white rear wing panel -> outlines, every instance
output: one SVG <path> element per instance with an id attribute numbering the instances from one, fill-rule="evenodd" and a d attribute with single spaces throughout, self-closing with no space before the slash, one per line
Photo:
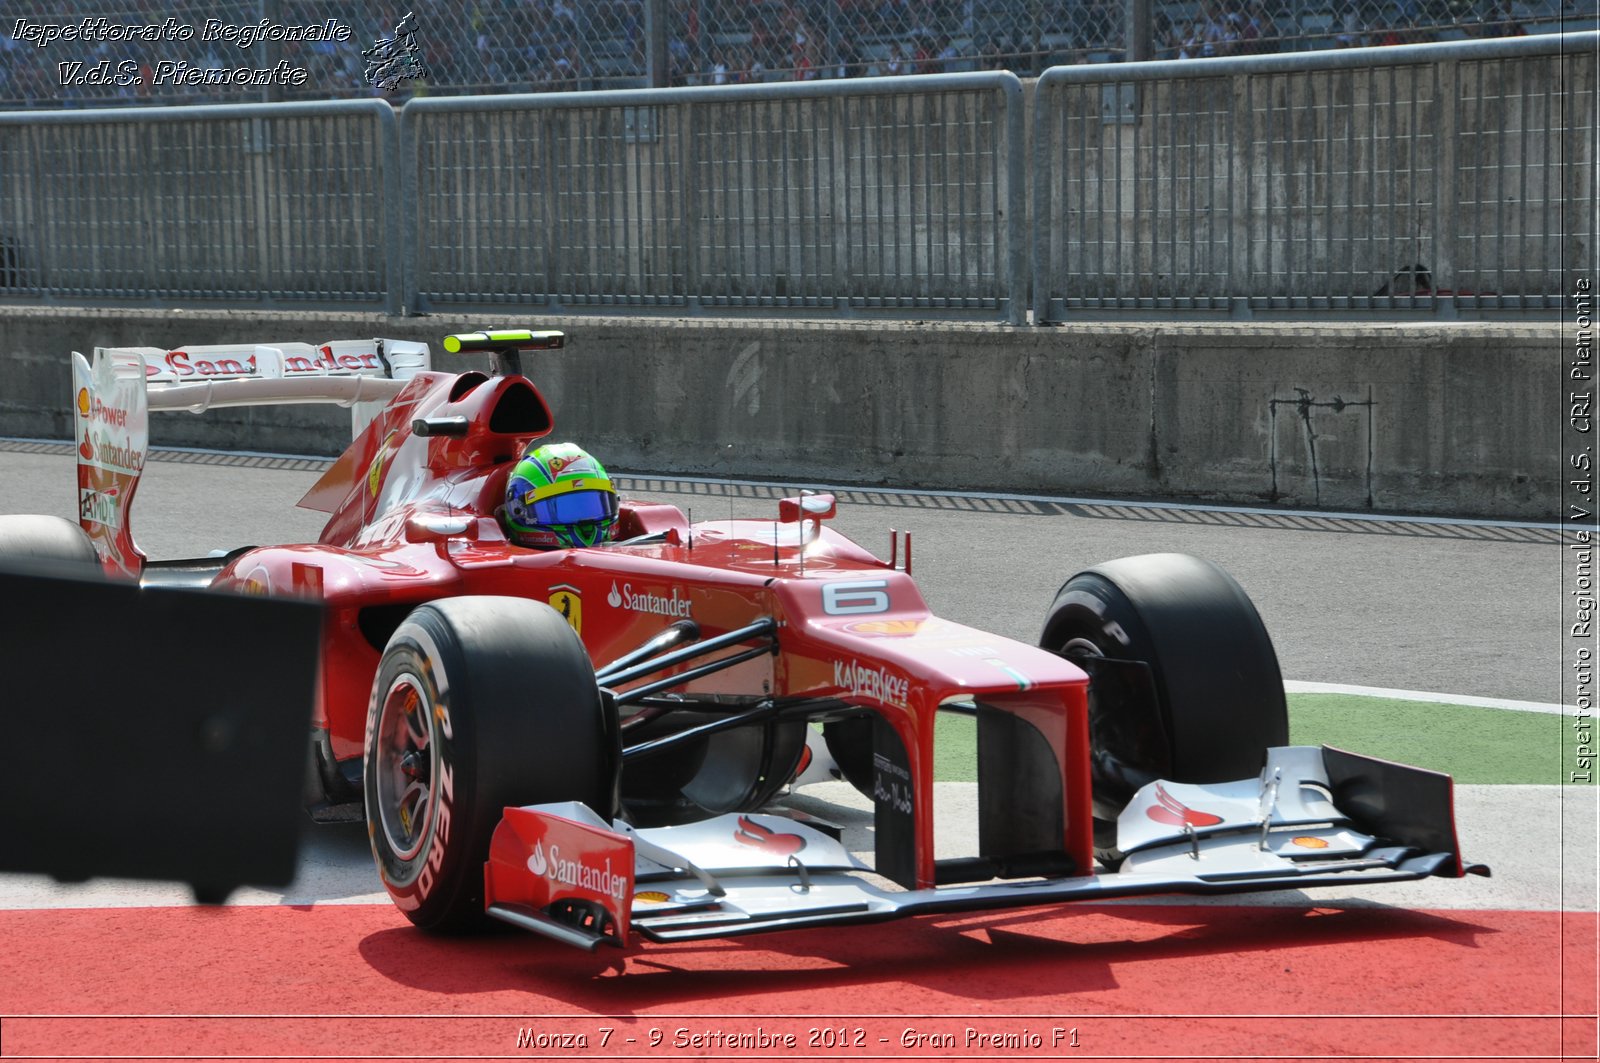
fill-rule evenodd
<path id="1" fill-rule="evenodd" d="M 316 345 L 293 343 L 188 346 L 170 350 L 152 347 L 96 348 L 93 365 L 78 352 L 73 352 L 75 436 L 77 442 L 80 519 L 109 571 L 138 577 L 146 560 L 132 540 L 129 512 L 148 449 L 148 411 L 202 411 L 228 407 L 306 403 L 335 403 L 352 409 L 352 438 L 358 435 L 386 404 L 431 363 L 428 345 L 409 341 L 360 339 L 331 341 Z"/>
<path id="2" fill-rule="evenodd" d="M 409 379 L 429 367 L 429 346 L 409 341 L 370 339 L 330 341 L 315 346 L 303 343 L 192 346 L 166 351 L 156 348 L 113 348 L 95 352 L 136 354 L 144 358 L 151 410 L 186 410 L 193 412 L 233 406 L 323 402 L 335 402 L 353 408 L 352 438 L 362 430 L 382 404 L 401 391 Z"/>

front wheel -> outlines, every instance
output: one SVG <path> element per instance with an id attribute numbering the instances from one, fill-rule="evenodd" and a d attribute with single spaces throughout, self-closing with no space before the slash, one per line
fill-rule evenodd
<path id="1" fill-rule="evenodd" d="M 1287 710 L 1280 670 L 1270 638 L 1253 604 L 1238 583 L 1217 565 L 1183 554 L 1130 556 L 1077 573 L 1062 586 L 1048 612 L 1039 645 L 1084 666 L 1092 674 L 1089 696 L 1090 757 L 1096 854 L 1110 868 L 1121 862 L 1116 833 L 1117 816 L 1140 787 L 1158 779 L 1189 783 L 1221 782 L 1249 777 L 1261 769 L 1267 748 L 1288 744 Z"/>
<path id="2" fill-rule="evenodd" d="M 523 599 L 485 596 L 442 600 L 414 609 L 389 639 L 373 686 L 366 729 L 363 783 L 371 845 L 380 876 L 393 901 L 416 926 L 435 931 L 472 927 L 484 919 L 484 865 L 493 831 L 507 806 L 579 800 L 607 818 L 614 813 L 618 759 L 615 730 L 604 725 L 604 708 L 587 653 L 571 627 L 548 605 Z"/>

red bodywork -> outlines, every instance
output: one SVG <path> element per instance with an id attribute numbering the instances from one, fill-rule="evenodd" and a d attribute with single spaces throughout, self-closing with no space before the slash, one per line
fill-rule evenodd
<path id="1" fill-rule="evenodd" d="M 911 578 L 817 521 L 731 520 L 689 525 L 678 507 L 623 499 L 615 544 L 584 550 L 537 551 L 510 544 L 495 516 L 510 468 L 529 442 L 552 431 L 549 407 L 526 377 L 427 373 L 414 378 L 307 494 L 301 505 L 332 514 L 318 544 L 255 549 L 231 561 L 213 585 L 246 592 L 316 596 L 328 604 L 317 720 L 338 759 L 360 758 L 373 680 L 386 638 L 410 606 L 457 595 L 510 595 L 548 602 L 568 618 L 598 666 L 616 659 L 678 619 L 692 619 L 710 637 L 771 617 L 778 623 L 778 652 L 687 684 L 688 693 L 770 694 L 776 697 L 828 697 L 879 711 L 902 740 L 910 761 L 916 888 L 933 887 L 933 724 L 941 702 L 973 698 L 1032 723 L 1061 764 L 1065 853 L 1085 872 L 1093 866 L 1088 761 L 1087 678 L 1080 669 L 1048 652 L 933 617 Z M 469 425 L 463 435 L 416 434 L 414 421 L 460 416 Z M 654 533 L 665 535 L 633 546 L 624 541 Z"/>

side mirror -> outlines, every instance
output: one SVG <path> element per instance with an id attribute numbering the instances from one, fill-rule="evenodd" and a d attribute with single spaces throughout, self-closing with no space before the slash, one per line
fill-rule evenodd
<path id="1" fill-rule="evenodd" d="M 783 523 L 793 523 L 805 518 L 820 521 L 834 517 L 837 511 L 836 498 L 832 493 L 819 493 L 781 499 L 779 503 L 779 521 Z"/>
<path id="2" fill-rule="evenodd" d="M 406 541 L 416 543 L 426 542 L 441 543 L 453 538 L 478 539 L 479 518 L 469 515 L 451 516 L 423 513 L 414 514 L 407 518 L 404 531 Z"/>
<path id="3" fill-rule="evenodd" d="M 419 436 L 443 436 L 464 437 L 469 433 L 470 427 L 468 420 L 464 415 L 415 418 L 412 423 L 412 434 Z"/>

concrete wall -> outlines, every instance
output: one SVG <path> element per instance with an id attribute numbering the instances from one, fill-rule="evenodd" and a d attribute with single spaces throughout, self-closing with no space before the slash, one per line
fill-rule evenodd
<path id="1" fill-rule="evenodd" d="M 1100 325 L 1042 328 L 594 318 L 538 321 L 568 331 L 569 347 L 559 354 L 529 357 L 528 369 L 557 412 L 557 436 L 582 441 L 618 470 L 790 480 L 1279 503 L 1298 506 L 1553 519 L 1559 514 L 1564 346 L 1559 325 Z M 0 311 L 0 434 L 64 438 L 70 435 L 68 350 L 108 345 L 331 339 L 375 335 L 428 341 L 485 324 L 480 318 L 10 308 Z M 332 453 L 347 439 L 348 414 L 336 408 L 274 407 L 155 418 L 153 441 L 297 453 Z M 439 368 L 465 368 L 465 360 L 435 353 Z"/>

